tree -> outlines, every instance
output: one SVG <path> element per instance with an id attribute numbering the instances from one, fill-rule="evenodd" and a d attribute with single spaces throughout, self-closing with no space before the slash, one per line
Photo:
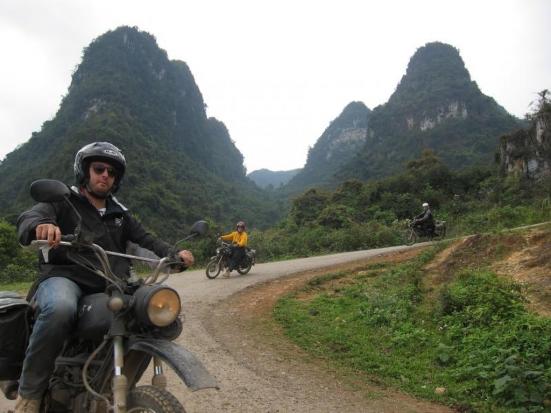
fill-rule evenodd
<path id="1" fill-rule="evenodd" d="M 434 152 L 429 149 L 425 149 L 419 158 L 409 161 L 406 166 L 407 171 L 415 176 L 418 182 L 423 181 L 424 185 L 428 184 L 435 188 L 445 188 L 449 183 L 451 176 L 450 170 Z"/>
<path id="2" fill-rule="evenodd" d="M 330 195 L 316 189 L 310 189 L 301 196 L 297 197 L 293 202 L 291 213 L 292 218 L 297 225 L 302 225 L 315 222 L 321 212 L 326 206 Z"/>
<path id="3" fill-rule="evenodd" d="M 36 273 L 36 256 L 32 251 L 21 248 L 18 242 L 16 228 L 4 221 L 0 220 L 0 283 L 32 280 Z"/>
<path id="4" fill-rule="evenodd" d="M 534 109 L 531 113 L 526 114 L 527 120 L 533 120 L 538 117 L 546 113 L 551 113 L 551 101 L 550 97 L 551 95 L 549 89 L 544 89 L 538 93 L 538 98 L 529 105 Z"/>

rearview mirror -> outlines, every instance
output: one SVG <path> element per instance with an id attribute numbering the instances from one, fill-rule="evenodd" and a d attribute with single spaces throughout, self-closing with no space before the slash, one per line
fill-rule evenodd
<path id="1" fill-rule="evenodd" d="M 199 220 L 193 224 L 190 230 L 190 233 L 186 237 L 181 240 L 176 242 L 173 247 L 174 252 L 177 251 L 177 245 L 181 243 L 182 242 L 187 241 L 197 236 L 199 236 L 203 235 L 207 232 L 208 228 L 208 224 L 207 222 L 203 220 Z"/>
<path id="2" fill-rule="evenodd" d="M 65 184 L 61 182 L 56 180 L 46 179 L 41 179 L 35 181 L 31 183 L 30 188 L 30 192 L 31 196 L 35 201 L 40 202 L 58 202 L 62 201 L 67 198 L 70 194 L 70 190 Z"/>
<path id="3" fill-rule="evenodd" d="M 207 232 L 208 228 L 208 224 L 207 222 L 203 220 L 199 220 L 193 224 L 190 230 L 191 235 L 192 234 L 199 235 L 203 235 Z"/>

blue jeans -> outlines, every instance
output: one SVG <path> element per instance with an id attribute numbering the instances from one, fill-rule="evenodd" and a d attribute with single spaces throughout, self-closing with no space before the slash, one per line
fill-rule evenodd
<path id="1" fill-rule="evenodd" d="M 70 334 L 76 319 L 79 299 L 82 295 L 82 291 L 78 285 L 69 279 L 60 277 L 52 277 L 41 282 L 33 299 L 35 306 L 35 320 L 26 353 L 19 385 L 19 394 L 26 399 L 40 399 L 48 386 L 49 380 L 54 370 L 56 357 L 60 354 L 64 343 Z"/>

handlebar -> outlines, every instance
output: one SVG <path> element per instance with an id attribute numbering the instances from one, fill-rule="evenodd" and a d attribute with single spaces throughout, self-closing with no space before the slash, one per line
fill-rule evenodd
<path id="1" fill-rule="evenodd" d="M 36 247 L 40 249 L 45 248 L 49 248 L 50 246 L 48 241 L 46 240 L 35 240 L 31 241 L 30 246 L 32 246 Z M 63 240 L 64 235 L 63 237 L 62 235 L 62 240 L 59 244 L 59 246 L 66 246 L 70 247 L 74 244 L 66 240 Z"/>
<path id="2" fill-rule="evenodd" d="M 144 280 L 146 284 L 152 284 L 156 282 L 162 269 L 167 266 L 177 263 L 175 258 L 165 257 L 160 259 L 156 259 L 109 251 L 104 250 L 102 247 L 96 244 L 78 243 L 74 242 L 76 238 L 74 235 L 63 235 L 59 246 L 74 248 L 87 248 L 93 251 L 103 268 L 103 272 L 98 269 L 95 271 L 88 267 L 92 271 L 121 289 L 119 284 L 121 280 L 113 273 L 111 267 L 108 256 L 115 256 L 147 262 L 157 263 L 152 274 Z M 33 240 L 30 245 L 42 249 L 47 249 L 51 248 L 47 240 Z"/>
<path id="3" fill-rule="evenodd" d="M 229 242 L 221 240 L 219 240 L 218 243 L 220 246 L 224 248 L 231 247 L 233 244 Z"/>
<path id="4" fill-rule="evenodd" d="M 156 259 L 115 252 L 105 250 L 100 246 L 96 244 L 78 244 L 78 248 L 79 247 L 88 247 L 93 250 L 98 249 L 102 251 L 107 255 L 116 256 L 150 262 L 154 262 L 156 263 L 160 262 L 160 259 Z M 67 236 L 62 236 L 62 239 L 58 246 L 77 247 L 73 242 L 75 238 L 74 235 L 69 235 Z M 40 248 L 44 248 L 49 247 L 48 240 L 33 240 L 30 245 Z M 65 237 L 67 237 L 67 241 L 63 239 Z"/>

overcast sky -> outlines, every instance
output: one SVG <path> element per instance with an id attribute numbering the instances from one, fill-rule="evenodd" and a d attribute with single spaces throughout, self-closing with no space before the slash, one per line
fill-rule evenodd
<path id="1" fill-rule="evenodd" d="M 418 48 L 429 42 L 442 41 L 458 48 L 469 72 L 484 93 L 493 97 L 512 114 L 522 117 L 542 89 L 551 89 L 551 0 L 465 0 L 461 1 L 361 0 L 308 1 L 294 0 L 180 0 L 176 1 L 104 0 L 0 0 L 0 159 L 30 138 L 32 132 L 40 130 L 43 122 L 53 118 L 70 83 L 71 74 L 80 62 L 83 50 L 94 38 L 121 25 L 135 26 L 154 35 L 160 47 L 166 50 L 170 59 L 183 60 L 189 65 L 207 106 L 207 114 L 223 121 L 244 157 L 248 172 L 258 169 L 285 170 L 303 167 L 308 152 L 329 124 L 352 101 L 362 101 L 371 109 L 387 101 L 406 69 L 408 61 Z"/>

